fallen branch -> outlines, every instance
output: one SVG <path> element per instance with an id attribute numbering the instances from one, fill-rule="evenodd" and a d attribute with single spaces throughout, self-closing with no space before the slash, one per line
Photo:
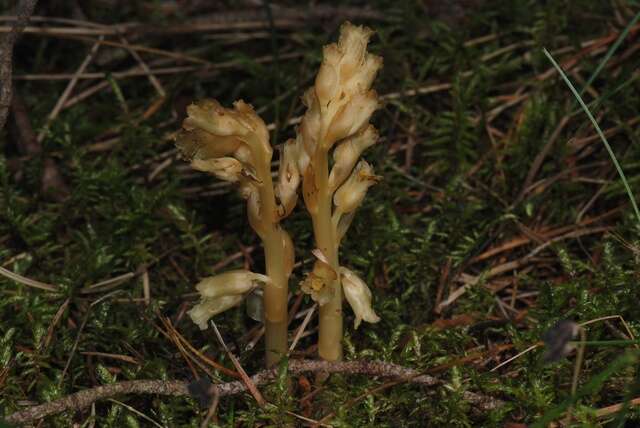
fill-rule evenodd
<path id="1" fill-rule="evenodd" d="M 112 397 L 121 394 L 153 394 L 179 396 L 190 395 L 188 381 L 136 380 L 116 383 L 85 390 L 51 402 L 31 407 L 7 416 L 6 421 L 10 423 L 22 424 L 34 421 L 50 415 L 69 410 L 78 411 L 89 406 L 96 401 Z M 446 384 L 437 378 L 422 374 L 417 370 L 390 363 L 379 361 L 363 361 L 335 362 L 311 360 L 290 360 L 288 369 L 291 374 L 298 374 L 304 372 L 318 372 L 356 374 L 360 374 L 394 379 L 425 386 L 445 386 Z M 482 411 L 490 411 L 504 405 L 503 401 L 481 394 L 465 391 L 461 396 L 476 408 Z M 208 389 L 207 393 L 210 398 L 234 395 L 246 391 L 247 388 L 243 380 L 219 384 L 212 384 Z M 258 373 L 251 377 L 251 381 L 256 385 L 264 384 L 274 379 L 277 375 L 277 369 L 270 369 Z"/>
<path id="2" fill-rule="evenodd" d="M 21 0 L 17 8 L 17 18 L 7 34 L 0 43 L 0 130 L 4 127 L 11 101 L 12 87 L 12 62 L 13 48 L 16 41 L 26 26 L 38 0 Z"/>

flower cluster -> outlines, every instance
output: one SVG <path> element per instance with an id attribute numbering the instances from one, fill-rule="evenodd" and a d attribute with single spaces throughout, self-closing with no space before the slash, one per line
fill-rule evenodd
<path id="1" fill-rule="evenodd" d="M 300 179 L 296 161 L 296 142 L 287 142 L 282 150 L 278 182 L 273 186 L 271 175 L 272 150 L 266 125 L 249 104 L 240 100 L 235 102 L 232 109 L 222 107 L 217 101 L 207 99 L 190 105 L 187 109 L 187 117 L 183 123 L 183 129 L 176 135 L 176 144 L 183 158 L 190 162 L 194 169 L 212 174 L 222 180 L 238 184 L 241 196 L 247 200 L 249 223 L 259 236 L 273 248 L 277 248 L 283 268 L 276 271 L 283 272 L 279 282 L 263 275 L 245 271 L 233 271 L 205 279 L 197 285 L 202 301 L 188 313 L 195 323 L 204 329 L 209 318 L 240 303 L 247 294 L 261 283 L 282 289 L 293 268 L 294 260 L 293 244 L 288 233 L 279 226 L 279 221 L 292 211 L 297 199 L 297 189 Z M 286 313 L 275 316 L 271 318 L 286 318 Z"/>
<path id="2" fill-rule="evenodd" d="M 183 157 L 190 162 L 192 167 L 238 185 L 242 197 L 247 200 L 249 223 L 262 239 L 264 245 L 267 276 L 244 270 L 231 271 L 202 280 L 197 286 L 202 301 L 188 312 L 193 321 L 203 330 L 212 316 L 237 305 L 257 287 L 264 285 L 264 308 L 268 365 L 274 363 L 287 351 L 287 285 L 294 263 L 293 244 L 289 235 L 280 226 L 280 221 L 289 215 L 296 206 L 298 186 L 302 183 L 304 202 L 312 218 L 317 249 L 312 252 L 316 258 L 312 271 L 308 273 L 300 287 L 320 304 L 319 353 L 325 359 L 341 359 L 342 319 L 341 305 L 344 297 L 355 312 L 355 329 L 363 321 L 374 323 L 380 320 L 372 308 L 371 292 L 363 280 L 350 270 L 339 265 L 338 248 L 369 188 L 379 180 L 370 164 L 360 159 L 363 152 L 378 141 L 377 131 L 369 123 L 370 117 L 379 106 L 379 98 L 371 86 L 383 59 L 367 52 L 367 45 L 372 32 L 366 28 L 346 23 L 342 26 L 339 41 L 324 47 L 322 63 L 314 84 L 302 97 L 307 110 L 302 119 L 295 138 L 282 145 L 278 175 L 274 183 L 271 174 L 272 151 L 266 126 L 250 105 L 237 100 L 231 108 L 224 108 L 216 100 L 204 100 L 187 107 L 188 116 L 176 138 L 176 144 Z M 329 158 L 332 151 L 334 161 L 329 169 Z"/>
<path id="3" fill-rule="evenodd" d="M 361 320 L 375 323 L 379 320 L 371 307 L 371 294 L 365 283 L 351 271 L 337 264 L 337 254 L 339 243 L 349 227 L 355 211 L 361 204 L 369 187 L 377 182 L 379 178 L 368 163 L 360 158 L 364 150 L 373 145 L 378 139 L 377 131 L 369 122 L 371 115 L 379 106 L 378 96 L 371 86 L 377 72 L 382 65 L 382 59 L 367 52 L 367 45 L 372 32 L 366 28 L 346 23 L 342 26 L 338 43 L 324 46 L 323 61 L 314 84 L 304 95 L 303 101 L 307 108 L 298 130 L 298 166 L 303 176 L 303 194 L 307 208 L 314 220 L 317 243 L 319 233 L 331 235 L 331 244 L 322 250 L 332 254 L 324 254 L 318 249 L 315 254 L 317 258 L 313 269 L 302 282 L 302 289 L 322 306 L 336 297 L 336 281 L 342 284 L 344 295 L 356 314 L 356 329 Z M 320 170 L 328 168 L 327 156 L 333 148 L 333 163 L 330 172 Z M 330 219 L 325 219 L 327 212 L 320 212 L 323 203 L 331 208 Z M 326 230 L 320 225 L 329 221 L 330 229 Z"/>

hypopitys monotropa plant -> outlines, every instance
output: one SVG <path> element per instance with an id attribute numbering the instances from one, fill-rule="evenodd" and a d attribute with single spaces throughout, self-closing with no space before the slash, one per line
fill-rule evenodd
<path id="1" fill-rule="evenodd" d="M 280 168 L 277 182 L 274 187 L 271 174 L 271 163 L 273 151 L 269 143 L 269 134 L 264 123 L 251 106 L 241 101 L 235 101 L 233 109 L 224 108 L 216 100 L 204 100 L 188 106 L 183 128 L 176 136 L 176 144 L 184 158 L 189 161 L 194 169 L 210 173 L 221 179 L 238 184 L 241 196 L 247 200 L 249 223 L 263 241 L 265 255 L 266 275 L 255 273 L 245 270 L 235 270 L 202 280 L 196 287 L 202 299 L 188 314 L 201 329 L 206 329 L 208 320 L 215 315 L 239 304 L 256 287 L 263 286 L 266 353 L 266 362 L 268 366 L 277 362 L 287 351 L 287 307 L 288 279 L 293 269 L 294 259 L 293 245 L 290 236 L 280 225 L 280 221 L 291 213 L 296 204 L 297 190 L 300 179 L 296 163 L 296 142 L 290 141 L 284 145 L 280 159 Z"/>
<path id="2" fill-rule="evenodd" d="M 338 251 L 340 243 L 367 191 L 378 179 L 368 162 L 359 159 L 363 151 L 379 139 L 375 128 L 367 123 L 379 105 L 378 96 L 371 86 L 377 72 L 382 64 L 382 59 L 367 52 L 366 48 L 372 31 L 366 28 L 346 23 L 342 26 L 339 42 L 324 47 L 323 60 L 314 85 L 302 97 L 307 109 L 298 130 L 298 166 L 303 178 L 303 194 L 306 207 L 312 218 L 316 245 L 314 267 L 301 286 L 320 306 L 319 335 L 319 355 L 325 359 L 338 361 L 343 356 L 341 343 L 343 332 L 342 300 L 344 295 L 356 314 L 355 329 L 362 320 L 374 323 L 380 320 L 371 307 L 371 292 L 365 283 L 353 272 L 339 264 Z M 333 164 L 330 170 L 329 155 L 333 148 Z"/>
<path id="3" fill-rule="evenodd" d="M 297 187 L 302 177 L 305 203 L 312 219 L 317 248 L 313 252 L 317 260 L 301 286 L 320 306 L 320 323 L 319 353 L 324 359 L 335 360 L 341 359 L 342 321 L 342 299 L 344 295 L 354 311 L 356 329 L 362 320 L 369 322 L 380 321 L 371 306 L 371 292 L 363 280 L 338 262 L 338 247 L 369 187 L 378 180 L 369 164 L 359 158 L 363 151 L 375 143 L 378 137 L 377 132 L 367 121 L 378 106 L 378 96 L 369 88 L 383 60 L 366 52 L 366 46 L 372 31 L 346 22 L 342 27 L 339 42 L 324 47 L 324 59 L 314 85 L 303 97 L 307 110 L 297 131 L 297 138 L 286 142 L 282 149 L 277 185 L 273 186 L 270 171 L 272 152 L 265 125 L 248 104 L 238 100 L 232 109 L 223 108 L 217 101 L 207 100 L 191 105 L 181 131 L 176 138 L 178 148 L 195 169 L 211 173 L 221 179 L 238 183 L 241 195 L 247 200 L 249 222 L 264 242 L 267 276 L 243 270 L 233 271 L 205 279 L 196 286 L 202 300 L 189 313 L 193 321 L 204 329 L 212 316 L 237 305 L 258 286 L 264 286 L 265 333 L 268 366 L 286 353 L 287 339 L 287 282 L 293 266 L 293 246 L 289 236 L 278 224 L 296 207 Z M 333 166 L 329 171 L 329 154 L 333 148 Z"/>

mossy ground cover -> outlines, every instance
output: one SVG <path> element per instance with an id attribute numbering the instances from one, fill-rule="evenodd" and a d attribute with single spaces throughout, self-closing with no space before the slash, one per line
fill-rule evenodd
<path id="1" fill-rule="evenodd" d="M 22 101 L 33 132 L 42 136 L 38 153 L 25 154 L 25 126 L 14 111 L 0 137 L 0 266 L 22 278 L 0 277 L 0 402 L 4 415 L 81 390 L 125 380 L 210 378 L 214 382 L 234 380 L 215 369 L 210 360 L 234 368 L 211 331 L 201 332 L 185 314 L 197 299 L 193 286 L 200 278 L 230 268 L 263 269 L 262 251 L 246 220 L 245 204 L 231 188 L 193 171 L 178 158 L 172 140 L 190 100 L 212 96 L 227 106 L 238 97 L 252 103 L 273 130 L 274 145 L 294 135 L 291 121 L 304 112 L 299 97 L 317 72 L 323 45 L 334 40 L 344 16 L 377 30 L 370 49 L 386 61 L 375 86 L 386 104 L 372 119 L 383 138 L 365 157 L 385 179 L 370 190 L 341 248 L 341 259 L 367 279 L 381 323 L 344 332 L 345 359 L 390 361 L 441 378 L 448 387 L 426 387 L 352 374 L 336 374 L 316 385 L 312 375 L 289 375 L 283 363 L 278 380 L 259 389 L 272 405 L 261 408 L 249 394 L 222 398 L 216 411 L 219 426 L 303 426 L 302 415 L 338 427 L 521 426 L 552 419 L 561 424 L 570 406 L 573 426 L 631 426 L 640 415 L 631 400 L 640 396 L 636 337 L 639 331 L 639 224 L 614 167 L 595 130 L 542 51 L 548 48 L 591 107 L 634 191 L 638 189 L 640 158 L 640 60 L 636 1 L 510 1 L 464 2 L 433 8 L 435 2 L 351 2 L 352 10 L 317 5 L 315 18 L 292 17 L 290 8 L 312 15 L 313 9 L 295 4 L 271 3 L 270 20 L 261 7 L 229 3 L 215 8 L 190 1 L 182 10 L 166 2 L 95 2 L 41 3 L 31 29 L 15 47 L 14 92 Z M 41 426 L 199 426 L 206 413 L 193 398 L 133 394 L 96 402 L 93 407 L 47 417 Z M 253 346 L 259 326 L 239 308 L 215 317 L 218 327 L 248 374 L 262 369 L 262 342 Z M 544 363 L 543 333 L 566 318 L 584 326 L 588 342 L 577 378 L 577 395 L 570 394 L 577 353 Z M 294 239 L 299 266 L 294 270 L 292 303 L 300 299 L 298 283 L 309 268 L 313 241 L 309 219 L 301 206 L 285 224 Z M 53 121 L 46 120 L 99 36 L 87 30 L 135 21 L 146 25 L 120 35 L 108 34 Z M 462 396 L 469 390 L 506 402 L 499 410 L 478 413 Z M 290 358 L 314 357 L 316 334 L 314 319 Z M 159 81 L 153 84 L 124 43 L 131 44 Z M 85 15 L 73 24 L 52 21 L 80 11 Z M 48 179 L 52 160 L 62 180 Z M 48 290 L 28 285 L 24 278 L 43 282 Z M 308 297 L 301 297 L 299 311 L 313 305 Z M 354 320 L 347 307 L 346 325 Z M 320 9 L 340 12 L 321 16 Z M 77 34 L 59 28 L 86 30 Z"/>

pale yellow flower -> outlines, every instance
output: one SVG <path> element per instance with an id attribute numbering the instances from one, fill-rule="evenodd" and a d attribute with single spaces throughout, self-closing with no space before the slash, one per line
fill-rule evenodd
<path id="1" fill-rule="evenodd" d="M 187 313 L 195 324 L 202 330 L 207 329 L 207 323 L 212 317 L 229 309 L 241 303 L 244 297 L 241 295 L 230 295 L 228 296 L 223 296 L 213 299 L 203 299 L 189 311 Z"/>
<path id="2" fill-rule="evenodd" d="M 297 199 L 297 190 L 301 179 L 297 163 L 296 164 L 298 148 L 295 140 L 290 139 L 284 145 L 281 154 L 278 177 L 278 181 L 275 187 L 275 196 L 279 199 L 283 212 L 279 213 L 281 218 L 289 215 L 296 205 Z"/>
<path id="3" fill-rule="evenodd" d="M 191 309 L 188 313 L 192 320 L 203 330 L 207 328 L 207 322 L 210 318 L 239 304 L 247 294 L 263 283 L 270 283 L 271 281 L 268 276 L 251 272 L 247 270 L 233 270 L 214 276 L 205 278 L 198 283 L 196 287 L 201 297 L 201 301 Z"/>
<path id="4" fill-rule="evenodd" d="M 336 192 L 334 195 L 334 203 L 336 207 L 334 215 L 340 216 L 342 214 L 349 213 L 355 210 L 359 207 L 363 200 L 369 187 L 376 183 L 381 178 L 375 175 L 372 166 L 362 159 L 356 166 L 349 177 Z"/>
<path id="5" fill-rule="evenodd" d="M 312 271 L 307 274 L 306 278 L 302 281 L 301 286 L 302 291 L 308 294 L 321 306 L 325 304 L 330 300 L 334 293 L 334 289 L 330 286 L 337 278 L 337 273 L 328 262 L 320 250 L 316 249 L 311 252 L 318 258 L 315 263 Z"/>
<path id="6" fill-rule="evenodd" d="M 230 157 L 222 157 L 220 158 L 215 158 L 203 160 L 204 159 L 193 159 L 191 166 L 198 171 L 208 172 L 214 175 L 221 180 L 232 182 L 236 182 L 240 180 L 243 169 L 242 164 L 234 158 Z"/>
<path id="7" fill-rule="evenodd" d="M 370 323 L 376 323 L 381 320 L 374 311 L 372 307 L 372 293 L 364 281 L 360 277 L 350 270 L 344 267 L 339 267 L 343 291 L 346 299 L 350 305 L 356 317 L 354 321 L 354 328 L 357 329 L 363 320 Z"/>
<path id="8" fill-rule="evenodd" d="M 334 150 L 333 154 L 334 164 L 331 170 L 329 178 L 329 189 L 333 192 L 339 187 L 350 174 L 364 150 L 373 145 L 378 139 L 378 134 L 374 127 L 370 125 L 361 132 L 341 142 Z"/>

